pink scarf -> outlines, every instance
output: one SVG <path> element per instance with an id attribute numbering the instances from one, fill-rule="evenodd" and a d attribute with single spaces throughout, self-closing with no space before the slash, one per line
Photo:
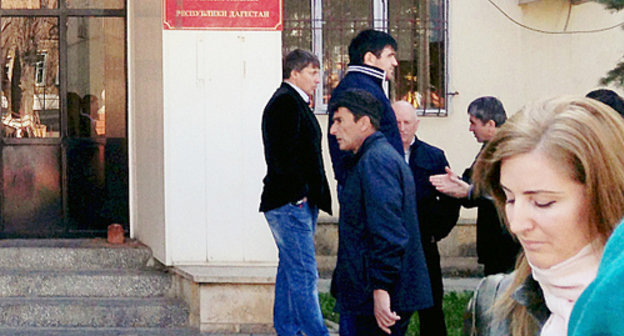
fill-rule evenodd
<path id="1" fill-rule="evenodd" d="M 575 302 L 587 286 L 593 281 L 596 276 L 603 250 L 603 246 L 595 247 L 599 244 L 589 244 L 583 248 L 574 256 L 562 262 L 547 269 L 541 269 L 530 264 L 534 278 L 539 284 L 543 291 L 546 304 L 551 313 L 541 331 L 540 336 L 560 336 L 567 335 L 567 329 L 569 317 Z"/>

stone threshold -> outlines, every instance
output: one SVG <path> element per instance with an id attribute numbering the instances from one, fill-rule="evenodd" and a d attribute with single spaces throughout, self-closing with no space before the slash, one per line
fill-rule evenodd
<path id="1" fill-rule="evenodd" d="M 233 284 L 274 284 L 276 279 L 277 265 L 186 265 L 182 266 L 174 266 L 171 270 L 182 277 L 199 284 L 205 283 L 218 284 L 226 283 Z"/>
<path id="2" fill-rule="evenodd" d="M 228 334 L 270 334 L 274 332 L 272 325 L 272 314 L 275 278 L 277 266 L 269 263 L 231 264 L 222 263 L 220 264 L 192 265 L 181 265 L 170 267 L 170 271 L 175 275 L 174 285 L 176 296 L 182 298 L 189 306 L 189 322 L 191 327 L 196 328 L 205 333 Z"/>

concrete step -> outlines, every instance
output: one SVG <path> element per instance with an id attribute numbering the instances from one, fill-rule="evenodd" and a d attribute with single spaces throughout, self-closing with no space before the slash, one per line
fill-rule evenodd
<path id="1" fill-rule="evenodd" d="M 129 240 L 126 244 L 116 245 L 108 244 L 105 239 L 40 239 L 24 240 L 20 239 L 0 240 L 0 268 L 21 270 L 86 270 L 109 269 L 135 269 L 145 267 L 151 257 L 151 252 L 148 247 L 135 241 Z"/>
<path id="2" fill-rule="evenodd" d="M 0 335 L 5 336 L 198 336 L 202 335 L 199 331 L 187 328 L 172 328 L 168 329 L 158 328 L 0 328 Z"/>
<path id="3" fill-rule="evenodd" d="M 188 309 L 178 300 L 162 298 L 51 298 L 37 297 L 39 298 L 0 298 L 0 327 L 11 328 L 39 328 L 62 327 L 69 328 L 78 327 L 101 328 L 182 328 L 188 326 Z"/>
<path id="4" fill-rule="evenodd" d="M 0 297 L 50 297 L 54 296 L 69 297 L 159 297 L 171 295 L 172 278 L 169 274 L 154 270 L 112 270 L 60 271 L 44 271 L 12 270 L 0 269 Z"/>

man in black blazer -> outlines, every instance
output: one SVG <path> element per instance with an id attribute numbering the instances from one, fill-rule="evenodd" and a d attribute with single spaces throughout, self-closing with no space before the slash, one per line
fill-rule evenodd
<path id="1" fill-rule="evenodd" d="M 317 286 L 318 275 L 314 244 L 314 234 L 319 209 L 331 214 L 331 199 L 321 153 L 321 129 L 309 105 L 310 99 L 320 81 L 318 57 L 307 51 L 298 49 L 286 55 L 283 65 L 283 82 L 268 102 L 263 113 L 262 126 L 265 160 L 267 164 L 267 174 L 263 180 L 264 186 L 261 198 L 260 211 L 264 213 L 279 251 L 279 261 L 275 286 L 274 325 L 278 335 L 299 335 L 303 333 L 309 336 L 328 335 L 320 308 Z"/>
<path id="2" fill-rule="evenodd" d="M 478 262 L 484 265 L 485 276 L 500 273 L 507 273 L 513 270 L 520 247 L 518 243 L 501 221 L 492 199 L 489 195 L 473 195 L 472 174 L 472 169 L 479 157 L 480 151 L 471 166 L 460 177 L 447 167 L 446 174 L 433 175 L 430 180 L 440 192 L 459 199 L 462 205 L 467 208 L 478 207 L 476 225 L 477 234 L 476 239 Z M 468 105 L 469 129 L 479 143 L 483 143 L 481 150 L 485 147 L 486 143 L 494 137 L 498 128 L 503 125 L 507 118 L 505 110 L 502 103 L 497 97 L 486 96 L 475 99 Z"/>
<path id="3" fill-rule="evenodd" d="M 415 135 L 419 124 L 414 107 L 406 101 L 397 101 L 391 105 L 396 115 L 397 123 L 405 151 L 405 159 L 413 174 L 416 192 L 417 211 L 423 248 L 429 274 L 434 302 L 434 307 L 418 311 L 420 323 L 420 335 L 425 336 L 429 335 L 442 336 L 447 335 L 447 331 L 442 307 L 444 291 L 439 252 L 437 242 L 448 235 L 457 222 L 459 215 L 460 204 L 457 199 L 443 194 L 437 190 L 429 181 L 430 176 L 445 173 L 445 169 L 449 164 L 442 150 L 424 142 Z"/>

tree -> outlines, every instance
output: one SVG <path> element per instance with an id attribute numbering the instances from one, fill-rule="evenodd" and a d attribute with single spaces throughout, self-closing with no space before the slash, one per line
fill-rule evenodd
<path id="1" fill-rule="evenodd" d="M 34 109 L 34 100 L 47 94 L 58 94 L 58 90 L 54 83 L 58 66 L 58 19 L 50 17 L 3 17 L 0 23 L 0 78 L 3 78 L 2 93 L 7 99 L 10 115 L 4 116 L 9 111 L 2 111 L 3 122 L 15 129 L 24 129 L 28 132 L 40 123 L 39 111 Z M 42 83 L 35 83 L 36 75 L 37 61 L 43 53 L 49 56 L 47 63 L 43 65 Z M 9 128 L 3 128 L 4 136 L 18 136 L 21 132 L 10 133 Z M 11 125 L 11 120 L 15 121 Z"/>
<path id="2" fill-rule="evenodd" d="M 621 87 L 624 87 L 624 56 L 623 60 L 618 63 L 615 68 L 609 71 L 606 76 L 601 79 L 600 83 L 603 85 L 607 85 L 612 83 Z M 618 11 L 624 9 L 624 0 L 596 0 L 596 1 L 605 5 L 607 9 Z M 624 29 L 624 25 L 622 28 Z"/>

